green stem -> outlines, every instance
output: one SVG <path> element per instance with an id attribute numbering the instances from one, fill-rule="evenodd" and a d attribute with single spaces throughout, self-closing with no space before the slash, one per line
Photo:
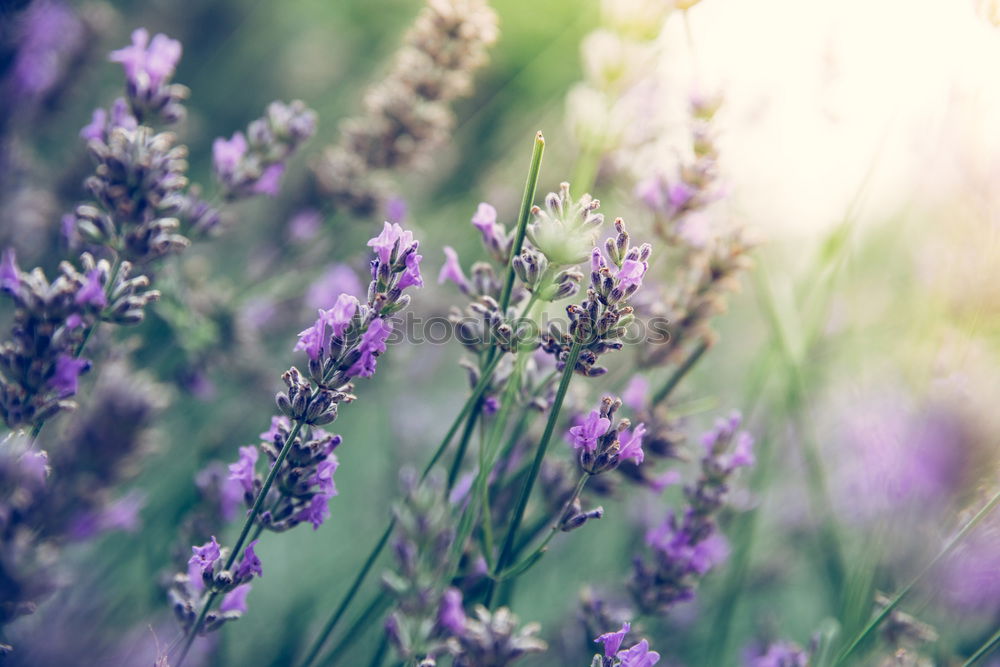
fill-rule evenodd
<path id="1" fill-rule="evenodd" d="M 465 426 L 448 475 L 447 484 L 447 488 L 449 491 L 453 488 L 456 481 L 470 441 L 472 433 L 475 429 L 478 418 L 479 409 L 473 409 L 468 416 Z"/>
<path id="2" fill-rule="evenodd" d="M 515 273 L 513 269 L 513 260 L 520 254 L 524 239 L 532 205 L 535 197 L 545 143 L 542 133 L 538 131 L 535 137 L 528 175 L 522 197 L 514 240 L 510 253 L 507 275 L 499 303 L 501 313 L 505 313 L 509 305 L 515 279 Z"/>
<path id="3" fill-rule="evenodd" d="M 296 421 L 266 478 L 244 523 L 239 536 L 227 559 L 223 569 L 231 570 L 262 508 L 267 495 L 280 469 L 303 425 L 302 421 Z M 202 608 L 196 621 L 186 636 L 184 645 L 175 667 L 180 667 L 189 651 L 206 616 L 218 593 L 217 589 L 212 591 Z"/>
<path id="4" fill-rule="evenodd" d="M 383 590 L 372 599 L 372 600 L 356 620 L 349 627 L 339 642 L 327 654 L 323 664 L 336 664 L 336 660 L 344 655 L 346 648 L 357 636 L 362 634 L 371 624 L 372 620 L 388 608 L 390 600 Z"/>
<path id="5" fill-rule="evenodd" d="M 979 660 L 985 657 L 1000 644 L 1000 629 L 998 629 L 992 636 L 963 663 L 962 667 L 970 667 Z"/>
<path id="6" fill-rule="evenodd" d="M 652 397 L 651 402 L 653 406 L 657 405 L 666 399 L 674 390 L 687 373 L 688 373 L 709 348 L 708 344 L 702 339 L 698 344 L 658 391 Z"/>
<path id="7" fill-rule="evenodd" d="M 837 659 L 833 665 L 842 664 L 877 627 L 898 605 L 914 586 L 943 559 L 952 552 L 965 537 L 1000 503 L 1000 492 L 997 492 L 961 529 L 954 537 L 949 540 L 940 552 L 920 570 L 864 628 Z"/>
<path id="8" fill-rule="evenodd" d="M 513 549 L 529 498 L 543 461 L 549 443 L 554 432 L 560 411 L 582 349 L 580 342 L 575 342 L 570 350 L 550 413 L 529 474 L 522 487 L 511 523 L 507 532 L 494 573 L 501 572 L 509 564 Z"/>

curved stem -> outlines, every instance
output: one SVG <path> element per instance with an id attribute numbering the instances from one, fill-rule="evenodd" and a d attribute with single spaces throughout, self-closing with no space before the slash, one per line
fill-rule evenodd
<path id="1" fill-rule="evenodd" d="M 521 490 L 512 520 L 507 532 L 494 573 L 502 572 L 509 563 L 528 501 L 557 422 L 560 411 L 582 349 L 580 342 L 575 342 L 570 350 L 550 413 L 531 468 Z"/>
<path id="2" fill-rule="evenodd" d="M 915 585 L 943 559 L 954 550 L 963 539 L 969 533 L 1000 503 L 1000 490 L 961 528 L 954 537 L 949 540 L 939 553 L 930 561 L 900 590 L 880 612 L 876 614 L 835 661 L 833 665 L 838 665 L 844 662 L 877 627 L 896 607 Z"/>

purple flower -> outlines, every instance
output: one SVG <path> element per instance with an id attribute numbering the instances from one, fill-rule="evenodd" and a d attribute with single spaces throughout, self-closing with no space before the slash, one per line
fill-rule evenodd
<path id="1" fill-rule="evenodd" d="M 373 248 L 382 263 L 388 264 L 392 258 L 393 250 L 398 244 L 398 252 L 402 252 L 414 244 L 414 238 L 412 232 L 405 230 L 398 224 L 385 221 L 383 231 L 376 237 L 369 240 L 367 245 Z"/>
<path id="2" fill-rule="evenodd" d="M 111 127 L 118 127 L 131 130 L 137 128 L 138 122 L 132 113 L 125 99 L 121 98 L 117 98 L 113 103 L 111 108 L 110 123 Z"/>
<path id="3" fill-rule="evenodd" d="M 630 379 L 628 384 L 622 393 L 621 397 L 624 405 L 635 411 L 641 411 L 647 406 L 649 390 L 649 382 L 644 376 L 637 374 Z"/>
<path id="4" fill-rule="evenodd" d="M 107 305 L 107 299 L 101 281 L 101 272 L 96 268 L 89 271 L 87 275 L 87 280 L 77 293 L 75 297 L 75 302 L 82 305 L 87 304 L 103 308 Z"/>
<path id="5" fill-rule="evenodd" d="M 497 210 L 491 205 L 482 201 L 478 206 L 477 210 L 471 221 L 474 226 L 480 230 L 485 241 L 491 245 L 498 245 L 501 243 L 502 229 L 497 223 Z"/>
<path id="6" fill-rule="evenodd" d="M 660 659 L 660 654 L 654 651 L 650 651 L 648 641 L 644 639 L 626 651 L 619 652 L 617 656 L 620 661 L 619 667 L 651 667 L 657 663 Z"/>
<path id="7" fill-rule="evenodd" d="M 11 292 L 16 290 L 20 285 L 20 270 L 17 265 L 15 249 L 6 247 L 0 260 L 0 286 L 3 290 Z"/>
<path id="8" fill-rule="evenodd" d="M 199 547 L 192 547 L 193 555 L 189 560 L 189 566 L 194 566 L 200 569 L 201 573 L 208 573 L 213 569 L 215 562 L 221 558 L 220 546 L 213 535 L 210 541 Z"/>
<path id="9" fill-rule="evenodd" d="M 259 540 L 255 539 L 248 544 L 244 551 L 243 557 L 235 572 L 236 580 L 247 581 L 254 576 L 261 577 L 263 576 L 261 561 L 254 551 L 255 546 Z"/>
<path id="10" fill-rule="evenodd" d="M 631 460 L 640 465 L 644 460 L 644 453 L 642 449 L 642 441 L 646 431 L 644 424 L 640 423 L 632 429 L 622 432 L 619 436 L 619 460 Z"/>
<path id="11" fill-rule="evenodd" d="M 33 483 L 39 488 L 44 487 L 49 470 L 48 463 L 48 457 L 46 451 L 29 450 L 23 454 L 19 461 L 21 471 L 25 479 Z"/>
<path id="12" fill-rule="evenodd" d="M 395 223 L 400 223 L 407 217 L 407 205 L 406 200 L 399 196 L 393 196 L 388 199 L 386 203 L 386 216 L 389 221 Z"/>
<path id="13" fill-rule="evenodd" d="M 214 169 L 220 180 L 225 181 L 234 174 L 247 152 L 248 146 L 246 139 L 242 132 L 236 132 L 229 141 L 221 137 L 214 140 L 212 148 Z"/>
<path id="14" fill-rule="evenodd" d="M 87 141 L 94 140 L 103 140 L 107 124 L 108 115 L 104 108 L 96 108 L 93 112 L 91 122 L 82 128 L 79 134 L 80 137 Z"/>
<path id="15" fill-rule="evenodd" d="M 747 667 L 806 667 L 808 660 L 806 653 L 790 642 L 778 642 L 769 646 L 766 653 L 750 659 Z"/>
<path id="16" fill-rule="evenodd" d="M 453 587 L 449 587 L 444 592 L 441 600 L 438 618 L 438 624 L 452 635 L 457 636 L 463 635 L 465 630 L 466 618 L 463 607 L 462 598 L 462 593 L 457 589 Z"/>
<path id="17" fill-rule="evenodd" d="M 228 479 L 233 480 L 240 483 L 245 493 L 253 493 L 255 480 L 255 466 L 259 456 L 258 449 L 254 446 L 244 446 L 239 448 L 240 455 L 238 461 L 228 466 L 230 473 Z"/>
<path id="18" fill-rule="evenodd" d="M 375 372 L 377 356 L 386 350 L 386 341 L 392 331 L 391 323 L 382 318 L 374 318 L 363 335 L 358 349 L 361 355 L 358 359 L 347 371 L 348 377 L 369 377 Z"/>
<path id="19" fill-rule="evenodd" d="M 499 411 L 500 403 L 496 396 L 487 396 L 483 402 L 483 413 L 489 416 L 496 414 Z"/>
<path id="20" fill-rule="evenodd" d="M 326 312 L 325 316 L 331 327 L 332 333 L 339 338 L 343 338 L 358 308 L 359 304 L 357 298 L 349 294 L 340 294 L 336 302 L 332 308 Z"/>
<path id="21" fill-rule="evenodd" d="M 267 431 L 260 434 L 259 437 L 263 442 L 274 443 L 276 437 L 283 431 L 288 432 L 291 428 L 290 420 L 285 416 L 272 416 L 270 426 Z"/>
<path id="22" fill-rule="evenodd" d="M 418 254 L 414 251 L 407 256 L 405 264 L 405 269 L 397 285 L 398 289 L 404 289 L 411 286 L 423 287 L 423 280 L 419 268 L 420 262 L 423 256 Z"/>
<path id="23" fill-rule="evenodd" d="M 317 312 L 319 316 L 315 322 L 314 325 L 299 333 L 299 339 L 293 351 L 305 350 L 309 358 L 314 361 L 318 360 L 326 350 L 330 341 L 330 334 L 333 332 L 328 332 L 327 326 L 331 321 L 331 317 L 328 312 L 321 309 Z"/>
<path id="24" fill-rule="evenodd" d="M 317 465 L 316 471 L 310 480 L 310 484 L 318 486 L 320 494 L 327 496 L 329 498 L 337 495 L 337 490 L 333 478 L 333 476 L 339 465 L 337 458 L 331 454 Z"/>
<path id="25" fill-rule="evenodd" d="M 75 395 L 77 391 L 79 375 L 89 367 L 89 361 L 81 359 L 76 359 L 66 354 L 61 354 L 57 359 L 54 372 L 49 385 L 62 399 Z"/>
<path id="26" fill-rule="evenodd" d="M 151 87 L 155 88 L 172 76 L 182 51 L 181 43 L 162 34 L 157 34 L 150 43 L 148 30 L 141 28 L 132 32 L 132 45 L 111 52 L 109 59 L 114 62 L 120 62 L 124 67 L 127 78 L 136 84 L 141 76 L 147 77 Z"/>
<path id="27" fill-rule="evenodd" d="M 636 260 L 626 259 L 618 271 L 617 276 L 621 289 L 627 289 L 634 286 L 639 286 L 648 267 L 647 263 Z"/>
<path id="28" fill-rule="evenodd" d="M 313 239 L 318 234 L 324 218 L 318 210 L 312 208 L 308 208 L 300 211 L 294 215 L 288 223 L 288 229 L 291 239 L 298 242 L 304 242 Z M 316 305 L 312 307 L 320 307 Z"/>
<path id="29" fill-rule="evenodd" d="M 364 289 L 355 271 L 349 266 L 345 264 L 334 264 L 329 266 L 321 277 L 310 285 L 306 293 L 304 301 L 309 307 L 319 309 L 337 300 L 337 296 L 346 295 L 361 297 L 364 293 Z"/>
<path id="30" fill-rule="evenodd" d="M 753 451 L 754 439 L 747 431 L 741 431 L 735 437 L 736 442 L 729 461 L 729 469 L 753 466 L 756 461 Z"/>
<path id="31" fill-rule="evenodd" d="M 253 186 L 253 192 L 274 197 L 278 195 L 280 191 L 280 184 L 285 168 L 284 163 L 279 162 L 267 166 L 263 171 L 260 177 Z"/>
<path id="32" fill-rule="evenodd" d="M 582 423 L 569 429 L 567 439 L 576 451 L 581 449 L 591 452 L 596 451 L 597 440 L 606 434 L 611 424 L 610 420 L 601 416 L 600 410 L 593 410 Z"/>
<path id="33" fill-rule="evenodd" d="M 251 589 L 251 584 L 245 583 L 236 587 L 222 598 L 219 608 L 219 612 L 234 612 L 245 613 L 247 609 L 246 598 Z"/>
<path id="34" fill-rule="evenodd" d="M 594 640 L 595 643 L 603 643 L 605 656 L 610 658 L 615 656 L 618 652 L 625 637 L 630 630 L 630 622 L 624 622 L 621 629 L 616 632 L 611 632 L 603 634 Z"/>
<path id="35" fill-rule="evenodd" d="M 463 291 L 467 291 L 470 287 L 469 283 L 460 265 L 458 256 L 455 250 L 448 245 L 443 248 L 446 258 L 446 260 L 440 271 L 437 283 L 441 284 L 448 280 L 453 282 L 460 287 Z"/>
<path id="36" fill-rule="evenodd" d="M 317 530 L 323 523 L 330 514 L 328 503 L 329 497 L 320 492 L 312 497 L 308 505 L 307 505 L 297 513 L 295 518 L 301 521 L 307 521 L 313 523 L 313 529 Z"/>

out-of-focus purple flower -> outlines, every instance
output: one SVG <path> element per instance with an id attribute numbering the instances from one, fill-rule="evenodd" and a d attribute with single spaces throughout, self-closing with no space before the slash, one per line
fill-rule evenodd
<path id="1" fill-rule="evenodd" d="M 615 632 L 609 632 L 601 635 L 594 640 L 595 643 L 603 643 L 605 656 L 610 658 L 615 656 L 619 652 L 622 642 L 629 632 L 631 627 L 629 622 L 624 622 L 620 630 Z"/>
<path id="2" fill-rule="evenodd" d="M 398 224 L 385 221 L 382 232 L 377 236 L 369 240 L 367 244 L 377 253 L 380 261 L 384 264 L 390 263 L 393 250 L 397 245 L 400 253 L 407 249 L 415 243 L 412 232 L 405 230 Z"/>
<path id="3" fill-rule="evenodd" d="M 948 603 L 954 610 L 971 615 L 994 615 L 1000 611 L 1000 515 L 995 510 L 962 541 L 956 550 L 942 562 L 937 571 L 941 590 Z"/>
<path id="4" fill-rule="evenodd" d="M 399 196 L 393 196 L 388 199 L 385 206 L 386 210 L 386 217 L 389 222 L 396 223 L 402 223 L 406 218 L 408 209 L 406 200 Z"/>
<path id="5" fill-rule="evenodd" d="M 76 304 L 87 304 L 103 308 L 107 305 L 107 298 L 100 280 L 101 276 L 101 272 L 97 268 L 90 270 L 87 274 L 87 281 L 77 293 L 75 297 Z"/>
<path id="6" fill-rule="evenodd" d="M 155 88 L 171 77 L 181 56 L 182 48 L 180 43 L 162 34 L 155 35 L 150 43 L 148 30 L 141 28 L 132 32 L 132 45 L 112 52 L 109 57 L 111 61 L 121 63 L 129 80 L 138 86 L 142 77 L 148 78 L 149 86 Z"/>
<path id="7" fill-rule="evenodd" d="M 140 524 L 140 513 L 145 503 L 143 496 L 137 493 L 129 493 L 103 509 L 86 511 L 74 518 L 69 528 L 68 533 L 71 538 L 77 540 L 87 540 L 108 532 L 116 531 L 135 532 Z"/>
<path id="8" fill-rule="evenodd" d="M 259 456 L 258 449 L 254 446 L 244 446 L 239 448 L 239 458 L 237 462 L 230 464 L 228 468 L 230 473 L 228 479 L 238 482 L 242 487 L 245 493 L 253 493 L 255 482 L 255 466 Z"/>
<path id="9" fill-rule="evenodd" d="M 660 659 L 660 653 L 650 650 L 648 641 L 644 639 L 626 651 L 619 652 L 617 656 L 620 661 L 619 667 L 651 667 L 657 663 Z"/>
<path id="10" fill-rule="evenodd" d="M 192 547 L 193 554 L 189 561 L 189 566 L 196 566 L 203 573 L 207 573 L 211 571 L 216 561 L 220 560 L 221 554 L 220 547 L 214 535 L 210 541 L 199 547 L 197 546 Z"/>
<path id="11" fill-rule="evenodd" d="M 26 10 L 21 23 L 20 37 L 10 75 L 14 88 L 14 94 L 40 99 L 52 90 L 66 73 L 70 64 L 70 60 L 78 54 L 84 42 L 86 31 L 83 22 L 70 6 L 62 2 L 43 0 L 35 2 Z"/>
<path id="12" fill-rule="evenodd" d="M 606 434 L 611 424 L 610 420 L 601 416 L 600 410 L 592 410 L 582 423 L 569 429 L 567 439 L 575 450 L 595 451 L 598 439 Z"/>
<path id="13" fill-rule="evenodd" d="M 463 291 L 467 291 L 470 287 L 468 280 L 465 275 L 460 264 L 457 253 L 451 246 L 444 246 L 443 250 L 446 256 L 446 260 L 440 271 L 438 278 L 438 283 L 441 284 L 448 280 L 453 282 L 460 287 Z"/>
<path id="14" fill-rule="evenodd" d="M 306 208 L 296 213 L 288 222 L 288 232 L 291 239 L 297 242 L 304 242 L 312 240 L 318 234 L 323 222 L 323 216 L 317 209 L 311 208 Z"/>
<path id="15" fill-rule="evenodd" d="M 11 292 L 17 290 L 20 285 L 20 270 L 17 264 L 16 258 L 16 254 L 13 248 L 6 248 L 0 260 L 0 288 L 6 291 Z"/>
<path id="16" fill-rule="evenodd" d="M 644 460 L 644 453 L 642 447 L 643 436 L 645 435 L 646 431 L 645 425 L 640 423 L 633 428 L 620 433 L 619 438 L 620 449 L 619 450 L 619 458 L 622 460 L 631 460 L 637 464 L 641 464 Z"/>
<path id="17" fill-rule="evenodd" d="M 324 307 L 333 302 L 341 295 L 350 295 L 356 297 L 362 297 L 365 292 L 356 272 L 349 266 L 345 264 L 333 264 L 326 269 L 321 277 L 310 285 L 306 292 L 304 300 L 307 306 L 318 309 Z"/>
<path id="18" fill-rule="evenodd" d="M 94 140 L 103 140 L 107 125 L 108 115 L 104 108 L 96 108 L 93 112 L 91 122 L 80 130 L 80 137 L 87 141 Z"/>
<path id="19" fill-rule="evenodd" d="M 48 461 L 48 457 L 47 452 L 33 449 L 25 452 L 19 460 L 20 469 L 23 475 L 23 479 L 35 485 L 39 488 L 44 487 L 49 472 Z"/>
<path id="20" fill-rule="evenodd" d="M 242 132 L 236 132 L 229 141 L 221 137 L 215 139 L 212 147 L 214 168 L 221 181 L 225 181 L 227 177 L 231 177 L 236 171 L 247 152 L 248 146 L 246 139 Z"/>
<path id="21" fill-rule="evenodd" d="M 439 612 L 438 621 L 441 627 L 448 631 L 452 636 L 461 636 L 465 632 L 466 617 L 464 613 L 462 593 L 457 589 L 453 587 L 449 587 L 444 592 L 442 596 Z"/>
<path id="22" fill-rule="evenodd" d="M 374 318 L 363 335 L 358 349 L 361 355 L 358 359 L 347 371 L 347 375 L 351 377 L 369 377 L 375 373 L 377 355 L 386 351 L 386 342 L 392 331 L 391 323 L 382 318 Z"/>
<path id="23" fill-rule="evenodd" d="M 750 658 L 747 662 L 747 667 L 806 667 L 808 663 L 808 654 L 792 643 L 782 641 L 770 645 L 764 654 Z"/>
<path id="24" fill-rule="evenodd" d="M 483 402 L 483 413 L 490 416 L 497 413 L 500 406 L 500 402 L 496 396 L 487 396 Z"/>
<path id="25" fill-rule="evenodd" d="M 245 613 L 247 609 L 246 599 L 252 585 L 249 582 L 238 586 L 224 596 L 220 604 L 219 609 L 222 613 L 231 612 Z"/>
<path id="26" fill-rule="evenodd" d="M 265 168 L 256 182 L 253 187 L 253 192 L 274 197 L 278 195 L 280 191 L 281 180 L 284 173 L 285 167 L 284 163 L 279 162 L 270 165 Z"/>
<path id="27" fill-rule="evenodd" d="M 247 581 L 255 576 L 259 577 L 263 577 L 262 564 L 254 549 L 259 540 L 255 539 L 248 544 L 244 551 L 243 556 L 234 574 L 237 580 L 243 581 Z"/>
<path id="28" fill-rule="evenodd" d="M 643 375 L 637 374 L 631 378 L 621 396 L 624 405 L 635 411 L 639 411 L 644 410 L 647 406 L 649 391 L 649 382 Z"/>
<path id="29" fill-rule="evenodd" d="M 110 127 L 118 127 L 126 129 L 136 129 L 138 125 L 138 121 L 132 113 L 126 100 L 122 98 L 118 98 L 112 103 L 110 118 Z"/>
<path id="30" fill-rule="evenodd" d="M 680 525 L 672 514 L 665 521 L 646 534 L 646 542 L 668 560 L 681 570 L 689 570 L 692 574 L 703 575 L 727 559 L 729 554 L 728 542 L 717 532 L 704 539 L 700 539 L 688 530 L 686 523 Z"/>
<path id="31" fill-rule="evenodd" d="M 649 487 L 656 493 L 661 493 L 670 486 L 681 482 L 681 476 L 679 471 L 675 470 L 670 470 L 653 478 L 649 483 Z"/>
<path id="32" fill-rule="evenodd" d="M 66 354 L 61 354 L 57 359 L 53 375 L 49 382 L 50 387 L 62 398 L 66 398 L 75 395 L 78 389 L 78 380 L 80 374 L 89 368 L 90 362 L 82 359 L 76 359 Z"/>
<path id="33" fill-rule="evenodd" d="M 310 501 L 298 514 L 296 518 L 301 521 L 307 521 L 313 524 L 313 530 L 317 530 L 330 515 L 329 504 L 329 497 L 321 493 L 317 493 Z"/>

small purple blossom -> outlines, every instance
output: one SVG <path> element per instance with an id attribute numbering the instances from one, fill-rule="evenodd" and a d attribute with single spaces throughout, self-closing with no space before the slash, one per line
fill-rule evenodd
<path id="1" fill-rule="evenodd" d="M 383 229 L 381 233 L 368 241 L 367 245 L 377 253 L 380 261 L 384 264 L 388 264 L 392 258 L 393 250 L 397 245 L 400 253 L 415 244 L 412 232 L 405 230 L 397 223 L 391 223 L 385 220 Z"/>
<path id="2" fill-rule="evenodd" d="M 595 451 L 598 439 L 606 434 L 611 424 L 610 420 L 601 416 L 600 410 L 592 410 L 582 423 L 569 429 L 567 439 L 575 450 Z"/>
<path id="3" fill-rule="evenodd" d="M 288 222 L 288 232 L 291 239 L 297 242 L 304 242 L 314 239 L 319 232 L 323 221 L 323 216 L 317 209 L 311 208 L 306 208 L 295 214 Z M 312 307 L 319 307 L 317 304 Z M 349 291 L 347 290 L 337 290 L 340 291 Z"/>
<path id="4" fill-rule="evenodd" d="M 620 442 L 619 456 L 620 460 L 630 460 L 637 464 L 641 464 L 644 460 L 644 453 L 642 449 L 642 441 L 646 431 L 645 425 L 640 423 L 632 429 L 624 431 L 619 435 L 619 444 Z"/>
<path id="5" fill-rule="evenodd" d="M 405 269 L 401 277 L 397 286 L 400 290 L 412 286 L 419 287 L 423 287 L 423 280 L 420 272 L 419 265 L 423 256 L 418 254 L 414 251 L 407 256 L 405 264 Z"/>
<path id="6" fill-rule="evenodd" d="M 337 458 L 331 454 L 318 464 L 315 473 L 310 480 L 311 484 L 316 485 L 319 489 L 320 494 L 327 496 L 329 498 L 338 495 L 333 476 L 339 465 Z"/>
<path id="7" fill-rule="evenodd" d="M 91 270 L 87 274 L 87 281 L 76 294 L 75 299 L 75 303 L 83 305 L 85 304 L 103 308 L 107 306 L 107 298 L 101 280 L 101 271 L 96 268 Z"/>
<path id="8" fill-rule="evenodd" d="M 240 455 L 236 463 L 230 464 L 228 468 L 230 472 L 228 479 L 233 480 L 240 483 L 245 493 L 253 493 L 255 482 L 255 466 L 259 456 L 258 449 L 254 446 L 244 446 L 239 448 Z"/>
<path id="9" fill-rule="evenodd" d="M 363 335 L 359 346 L 360 358 L 346 371 L 349 377 L 369 377 L 375 373 L 377 355 L 386 351 L 386 342 L 392 331 L 391 323 L 382 318 L 374 318 Z"/>
<path id="10" fill-rule="evenodd" d="M 309 307 L 319 309 L 337 300 L 338 296 L 347 295 L 358 297 L 364 296 L 365 290 L 353 268 L 345 264 L 333 264 L 327 268 L 321 277 L 310 285 L 306 293 L 304 301 Z"/>
<path id="11" fill-rule="evenodd" d="M 621 395 L 622 400 L 624 405 L 635 411 L 640 411 L 646 408 L 649 398 L 649 382 L 644 376 L 637 374 L 632 377 Z"/>
<path id="12" fill-rule="evenodd" d="M 393 223 L 401 223 L 407 217 L 407 202 L 403 197 L 397 196 L 393 196 L 388 199 L 385 206 L 386 212 L 386 218 Z"/>
<path id="13" fill-rule="evenodd" d="M 246 599 L 252 585 L 247 582 L 236 587 L 223 597 L 219 607 L 219 611 L 224 613 L 229 612 L 234 612 L 245 613 L 247 609 Z"/>
<path id="14" fill-rule="evenodd" d="M 625 259 L 617 273 L 619 284 L 622 289 L 627 289 L 631 287 L 641 285 L 642 280 L 648 267 L 647 262 L 629 259 Z"/>
<path id="15" fill-rule="evenodd" d="M 443 250 L 446 256 L 446 260 L 440 271 L 437 283 L 441 284 L 449 280 L 453 282 L 460 287 L 463 291 L 467 291 L 470 287 L 469 282 L 464 273 L 460 264 L 457 253 L 451 246 L 444 246 Z"/>
<path id="16" fill-rule="evenodd" d="M 80 137 L 87 141 L 94 140 L 103 140 L 107 125 L 108 115 L 104 108 L 97 108 L 93 111 L 91 122 L 82 128 L 79 134 Z"/>
<path id="17" fill-rule="evenodd" d="M 136 85 L 142 77 L 148 78 L 149 85 L 155 88 L 171 77 L 180 58 L 182 50 L 181 43 L 162 34 L 156 34 L 150 43 L 148 30 L 141 28 L 132 32 L 132 45 L 112 52 L 109 57 L 111 61 L 121 63 L 129 80 Z"/>
<path id="18" fill-rule="evenodd" d="M 619 667 L 651 667 L 657 663 L 660 659 L 660 653 L 650 650 L 648 641 L 644 639 L 629 649 L 618 653 L 616 657 L 620 660 Z"/>
<path id="19" fill-rule="evenodd" d="M 806 667 L 808 660 L 807 654 L 795 645 L 789 642 L 782 641 L 770 645 L 764 654 L 752 658 L 747 662 L 748 667 Z"/>
<path id="20" fill-rule="evenodd" d="M 189 561 L 189 566 L 194 566 L 200 569 L 201 573 L 208 573 L 213 569 L 214 565 L 221 557 L 220 547 L 214 535 L 210 541 L 199 547 L 197 546 L 192 547 L 193 554 Z"/>
<path id="21" fill-rule="evenodd" d="M 446 630 L 453 636 L 460 636 L 464 634 L 466 622 L 466 617 L 464 613 L 462 594 L 459 590 L 453 587 L 449 587 L 443 593 L 439 610 L 438 621 L 439 625 Z"/>
<path id="22" fill-rule="evenodd" d="M 245 549 L 240 563 L 235 572 L 236 579 L 242 581 L 247 581 L 254 576 L 263 577 L 262 564 L 259 558 L 255 553 L 254 548 L 259 540 L 255 539 L 249 543 Z"/>
<path id="23" fill-rule="evenodd" d="M 296 516 L 298 520 L 311 522 L 314 530 L 317 530 L 329 516 L 330 512 L 328 504 L 330 498 L 320 492 L 312 497 L 308 505 L 301 509 Z"/>
<path id="24" fill-rule="evenodd" d="M 285 433 L 291 429 L 291 423 L 287 416 L 272 416 L 269 429 L 258 436 L 263 442 L 274 443 L 276 438 L 284 429 Z"/>
<path id="25" fill-rule="evenodd" d="M 4 250 L 0 264 L 0 288 L 6 291 L 15 291 L 20 285 L 20 270 L 17 264 L 15 250 L 9 247 Z"/>
<path id="26" fill-rule="evenodd" d="M 601 635 L 594 640 L 595 643 L 603 643 L 605 656 L 610 658 L 615 656 L 618 652 L 624 639 L 629 632 L 631 627 L 629 622 L 624 622 L 620 630 L 615 632 L 609 632 Z"/>
<path id="27" fill-rule="evenodd" d="M 299 339 L 292 351 L 298 351 L 303 350 L 311 360 L 315 361 L 319 359 L 327 349 L 330 339 L 330 332 L 326 329 L 329 319 L 326 311 L 320 309 L 318 318 L 313 325 L 299 333 Z"/>
<path id="28" fill-rule="evenodd" d="M 280 191 L 281 180 L 285 170 L 284 163 L 279 162 L 267 166 L 262 172 L 260 177 L 253 186 L 253 192 L 274 197 L 278 195 Z"/>
<path id="29" fill-rule="evenodd" d="M 57 359 L 54 372 L 49 385 L 62 399 L 75 395 L 78 389 L 78 379 L 80 374 L 89 368 L 90 362 L 82 359 L 76 359 L 66 354 L 61 354 Z"/>
<path id="30" fill-rule="evenodd" d="M 474 226 L 481 232 L 485 241 L 491 245 L 501 243 L 502 230 L 497 222 L 497 210 L 491 205 L 482 201 L 478 206 L 477 210 L 471 221 Z"/>
<path id="31" fill-rule="evenodd" d="M 214 140 L 212 148 L 214 169 L 220 180 L 224 181 L 235 173 L 248 150 L 248 145 L 245 137 L 242 132 L 236 132 L 229 141 L 221 137 Z"/>

